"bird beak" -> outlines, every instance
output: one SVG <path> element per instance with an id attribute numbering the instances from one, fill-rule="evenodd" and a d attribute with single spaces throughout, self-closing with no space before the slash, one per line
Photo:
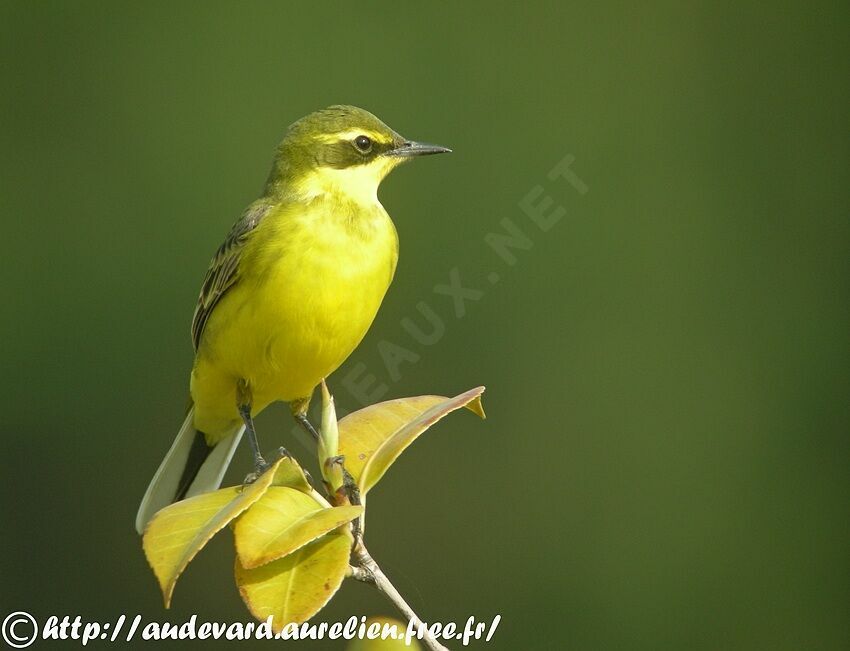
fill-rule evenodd
<path id="1" fill-rule="evenodd" d="M 442 146 L 431 144 L 412 141 L 406 141 L 397 147 L 386 152 L 386 156 L 391 156 L 404 158 L 445 153 L 451 153 L 451 149 Z"/>

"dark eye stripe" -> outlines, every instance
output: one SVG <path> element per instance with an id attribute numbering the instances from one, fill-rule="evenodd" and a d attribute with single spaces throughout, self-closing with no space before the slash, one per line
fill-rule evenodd
<path id="1" fill-rule="evenodd" d="M 332 143 L 323 144 L 317 152 L 316 161 L 318 165 L 341 169 L 369 163 L 382 154 L 392 149 L 396 146 L 392 140 L 384 141 L 360 134 L 353 137 L 349 135 L 347 138 L 337 140 Z M 355 140 L 363 135 L 370 140 L 370 148 L 366 151 L 360 150 Z"/>

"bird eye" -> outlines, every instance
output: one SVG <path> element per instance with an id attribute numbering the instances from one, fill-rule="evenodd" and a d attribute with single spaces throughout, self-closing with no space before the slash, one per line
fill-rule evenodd
<path id="1" fill-rule="evenodd" d="M 372 140 L 368 137 L 364 135 L 361 135 L 355 138 L 354 143 L 358 150 L 359 150 L 363 153 L 367 153 L 371 150 L 372 146 Z"/>

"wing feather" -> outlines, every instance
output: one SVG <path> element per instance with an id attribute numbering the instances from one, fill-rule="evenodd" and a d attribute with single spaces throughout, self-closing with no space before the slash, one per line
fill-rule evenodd
<path id="1" fill-rule="evenodd" d="M 194 349 L 197 351 L 206 324 L 214 308 L 223 295 L 239 280 L 239 264 L 245 244 L 272 206 L 267 203 L 257 203 L 250 206 L 234 225 L 226 238 L 213 257 L 203 283 L 192 321 L 192 336 Z"/>

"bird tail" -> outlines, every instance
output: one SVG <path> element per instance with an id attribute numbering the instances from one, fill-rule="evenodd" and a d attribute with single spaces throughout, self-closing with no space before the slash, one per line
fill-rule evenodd
<path id="1" fill-rule="evenodd" d="M 174 502 L 203 493 L 216 490 L 220 484 L 244 430 L 243 426 L 212 446 L 207 444 L 204 434 L 193 427 L 194 407 L 192 405 L 177 436 L 150 483 L 140 505 L 136 518 L 136 529 L 141 535 L 146 525 L 156 512 Z"/>

